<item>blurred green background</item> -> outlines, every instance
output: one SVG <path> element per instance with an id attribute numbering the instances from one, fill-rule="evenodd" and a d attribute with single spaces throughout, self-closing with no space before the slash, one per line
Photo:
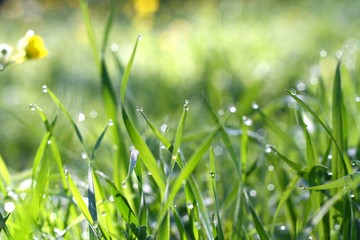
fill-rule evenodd
<path id="1" fill-rule="evenodd" d="M 107 59 L 114 85 L 119 90 L 120 74 L 114 62 L 113 53 L 117 54 L 125 66 L 129 58 L 136 38 L 140 34 L 144 37 L 140 43 L 131 75 L 127 96 L 131 112 L 135 115 L 136 106 L 142 106 L 145 113 L 157 127 L 165 123 L 169 126 L 169 137 L 176 126 L 185 99 L 190 100 L 190 110 L 186 128 L 188 132 L 205 129 L 213 123 L 209 120 L 202 96 L 207 95 L 216 111 L 234 105 L 239 115 L 249 115 L 253 111 L 251 105 L 255 102 L 262 107 L 271 107 L 283 101 L 286 96 L 284 89 L 293 88 L 303 92 L 315 87 L 321 74 L 326 84 L 331 85 L 337 57 L 344 52 L 343 63 L 349 69 L 359 69 L 357 58 L 360 47 L 360 2 L 348 0 L 342 1 L 323 1 L 313 0 L 291 1 L 272 0 L 268 1 L 252 0 L 245 1 L 225 0 L 182 1 L 178 0 L 154 2 L 154 6 L 146 5 L 153 1 L 132 0 L 117 3 L 115 24 L 110 35 Z M 44 84 L 54 91 L 75 118 L 81 113 L 85 115 L 85 120 L 78 123 L 89 144 L 93 144 L 108 120 L 103 110 L 100 92 L 100 80 L 92 54 L 78 2 L 74 0 L 5 0 L 0 3 L 0 42 L 15 45 L 29 28 L 44 38 L 49 54 L 45 59 L 10 66 L 0 74 L 0 153 L 11 168 L 20 171 L 30 166 L 43 133 L 43 125 L 38 115 L 29 110 L 29 103 L 37 103 L 51 119 L 57 114 L 57 109 L 46 94 L 40 90 Z M 55 130 L 66 163 L 82 166 L 81 149 L 64 117 L 59 114 L 59 123 Z M 99 46 L 100 45 L 111 1 L 105 0 L 90 0 L 89 4 Z M 100 158 L 106 158 L 113 150 L 108 141 L 100 151 Z M 149 130 L 139 118 L 138 124 L 143 127 L 145 136 Z M 272 113 L 278 118 L 281 114 L 281 108 Z M 111 168 L 111 163 L 103 162 Z"/>

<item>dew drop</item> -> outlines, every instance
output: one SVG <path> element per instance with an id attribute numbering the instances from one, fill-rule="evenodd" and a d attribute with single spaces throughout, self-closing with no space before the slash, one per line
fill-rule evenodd
<path id="1" fill-rule="evenodd" d="M 251 197 L 256 197 L 257 193 L 256 190 L 251 190 L 249 193 Z"/>
<path id="2" fill-rule="evenodd" d="M 35 111 L 36 107 L 36 104 L 32 103 L 29 105 L 29 108 L 31 111 Z"/>
<path id="3" fill-rule="evenodd" d="M 210 170 L 210 174 L 209 172 L 211 178 L 215 178 L 215 172 L 211 171 Z"/>
<path id="4" fill-rule="evenodd" d="M 273 165 L 269 165 L 268 168 L 269 173 L 270 172 L 274 171 L 274 166 Z"/>
<path id="5" fill-rule="evenodd" d="M 4 210 L 9 213 L 13 212 L 15 209 L 15 204 L 12 202 L 5 202 L 4 206 Z"/>
<path id="6" fill-rule="evenodd" d="M 42 91 L 43 93 L 47 93 L 48 91 L 48 89 L 46 85 L 43 85 L 42 87 Z"/>
<path id="7" fill-rule="evenodd" d="M 231 113 L 235 113 L 237 110 L 235 106 L 234 105 L 230 105 L 228 108 L 229 112 Z"/>
<path id="8" fill-rule="evenodd" d="M 78 112 L 77 118 L 78 122 L 81 122 L 85 120 L 85 114 L 84 114 L 80 112 L 79 114 Z"/>
<path id="9" fill-rule="evenodd" d="M 151 172 L 147 172 L 147 173 L 150 177 L 152 174 Z"/>
<path id="10" fill-rule="evenodd" d="M 254 121 L 246 116 L 243 116 L 242 118 L 244 125 L 248 126 L 252 126 L 253 122 Z"/>
<path id="11" fill-rule="evenodd" d="M 125 181 L 122 182 L 122 187 L 125 188 L 127 188 L 127 182 Z"/>
<path id="12" fill-rule="evenodd" d="M 334 175 L 333 174 L 331 171 L 329 171 L 326 173 L 330 176 Z"/>
<path id="13" fill-rule="evenodd" d="M 186 179 L 182 180 L 182 184 L 184 185 L 188 182 L 185 180 Z"/>
<path id="14" fill-rule="evenodd" d="M 265 153 L 271 153 L 272 151 L 272 146 L 270 144 L 266 144 L 265 149 Z"/>
<path id="15" fill-rule="evenodd" d="M 326 57 L 327 55 L 327 51 L 323 49 L 323 50 L 320 51 L 320 56 L 322 57 Z"/>
<path id="16" fill-rule="evenodd" d="M 297 93 L 295 89 L 290 89 L 289 92 L 291 95 L 296 95 Z"/>
<path id="17" fill-rule="evenodd" d="M 114 124 L 112 119 L 110 119 L 107 124 L 109 127 L 113 126 Z"/>
<path id="18" fill-rule="evenodd" d="M 143 38 L 142 35 L 138 35 L 138 39 L 140 42 Z"/>
<path id="19" fill-rule="evenodd" d="M 355 101 L 358 102 L 360 102 L 360 96 L 356 96 L 358 97 L 355 97 Z"/>
<path id="20" fill-rule="evenodd" d="M 164 123 L 164 124 L 161 125 L 160 130 L 163 134 L 167 129 L 168 127 L 168 125 Z"/>
<path id="21" fill-rule="evenodd" d="M 252 105 L 252 109 L 256 110 L 259 109 L 259 105 L 257 103 L 253 103 Z"/>
<path id="22" fill-rule="evenodd" d="M 50 141 L 49 139 L 47 142 L 48 145 L 51 145 L 52 143 L 51 139 Z"/>
<path id="23" fill-rule="evenodd" d="M 189 100 L 185 100 L 184 103 L 183 107 L 184 111 L 188 111 L 189 109 Z"/>
<path id="24" fill-rule="evenodd" d="M 139 112 L 143 112 L 143 107 L 141 106 L 136 106 L 136 111 Z"/>
<path id="25" fill-rule="evenodd" d="M 112 43 L 110 47 L 110 48 L 112 52 L 116 52 L 119 51 L 119 45 L 115 43 Z"/>
<path id="26" fill-rule="evenodd" d="M 106 212 L 104 211 L 100 214 L 105 217 L 106 216 Z"/>
<path id="27" fill-rule="evenodd" d="M 350 198 L 355 198 L 355 195 L 354 194 L 350 194 Z"/>
<path id="28" fill-rule="evenodd" d="M 268 184 L 267 188 L 269 192 L 270 191 L 274 191 L 275 188 L 274 184 Z"/>
<path id="29" fill-rule="evenodd" d="M 188 203 L 187 206 L 188 209 L 193 209 L 194 207 L 195 206 L 191 203 Z"/>
<path id="30" fill-rule="evenodd" d="M 88 155 L 87 157 L 87 154 L 84 152 L 81 153 L 81 158 L 83 159 L 87 159 Z"/>
<path id="31" fill-rule="evenodd" d="M 282 231 L 286 230 L 286 228 L 283 224 L 280 228 L 281 232 Z"/>
<path id="32" fill-rule="evenodd" d="M 217 113 L 218 113 L 219 116 L 223 116 L 225 113 L 223 109 L 219 109 Z"/>
<path id="33" fill-rule="evenodd" d="M 194 222 L 194 226 L 195 226 L 197 230 L 201 230 L 201 224 L 200 226 L 199 222 Z"/>

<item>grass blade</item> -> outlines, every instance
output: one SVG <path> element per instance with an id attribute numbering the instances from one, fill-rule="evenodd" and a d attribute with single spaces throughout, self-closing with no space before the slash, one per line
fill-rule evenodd
<path id="1" fill-rule="evenodd" d="M 132 54 L 126 68 L 122 79 L 120 93 L 120 98 L 123 105 L 125 101 L 125 97 L 126 89 L 130 74 L 131 70 L 134 60 L 136 52 L 138 45 L 139 41 L 143 38 L 140 36 L 138 36 L 135 43 Z"/>
<path id="2" fill-rule="evenodd" d="M 360 172 L 356 172 L 358 173 L 351 174 L 329 182 L 319 185 L 315 186 L 303 187 L 305 186 L 300 186 L 300 188 L 307 190 L 324 190 L 340 188 L 345 188 L 347 192 L 348 191 L 357 187 L 360 182 Z"/>
<path id="3" fill-rule="evenodd" d="M 104 58 L 106 50 L 106 47 L 108 43 L 108 38 L 110 34 L 110 31 L 112 27 L 116 5 L 117 1 L 113 0 L 111 2 L 111 4 L 110 11 L 108 19 L 106 25 L 105 30 L 103 35 L 103 39 L 101 52 L 102 58 Z"/>
<path id="4" fill-rule="evenodd" d="M 0 154 L 0 175 L 2 179 L 6 184 L 6 185 L 10 186 L 12 183 L 11 179 L 10 174 L 6 165 L 3 159 Z"/>
<path id="5" fill-rule="evenodd" d="M 270 240 L 270 237 L 267 232 L 266 232 L 264 227 L 254 209 L 246 192 L 247 191 L 244 191 L 245 201 L 247 205 L 248 209 L 249 209 L 253 219 L 255 227 L 258 233 L 261 240 Z"/>
<path id="6" fill-rule="evenodd" d="M 208 150 L 211 144 L 211 143 L 219 131 L 219 128 L 216 128 L 208 137 L 199 147 L 196 152 L 192 155 L 187 164 L 183 169 L 182 171 L 170 188 L 171 190 L 169 194 L 168 198 L 164 205 L 158 218 L 157 230 L 158 230 L 162 221 L 167 213 L 168 210 L 176 196 L 182 185 L 183 181 L 189 177 L 194 169 L 195 169 L 204 153 Z M 207 231 L 208 236 L 211 236 L 211 226 L 210 223 L 208 228 L 207 226 Z"/>
<path id="7" fill-rule="evenodd" d="M 88 5 L 86 0 L 79 0 L 81 9 L 82 11 L 83 18 L 87 32 L 88 37 L 93 54 L 96 66 L 99 71 L 100 69 L 100 58 L 96 41 L 96 39 L 93 27 L 91 21 Z"/>
<path id="8" fill-rule="evenodd" d="M 135 147 L 140 153 L 140 157 L 142 161 L 148 170 L 152 175 L 152 176 L 159 188 L 162 197 L 165 192 L 165 184 L 164 175 L 163 173 L 158 166 L 155 158 L 146 144 L 129 118 L 124 107 L 122 107 L 122 113 L 124 122 L 128 133 Z"/>

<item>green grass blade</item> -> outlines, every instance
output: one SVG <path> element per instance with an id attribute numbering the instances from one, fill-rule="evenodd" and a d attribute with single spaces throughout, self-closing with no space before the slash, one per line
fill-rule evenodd
<path id="1" fill-rule="evenodd" d="M 117 209 L 125 221 L 130 224 L 130 223 L 134 223 L 136 226 L 140 226 L 138 219 L 136 215 L 132 209 L 128 201 L 122 191 L 118 190 L 118 189 L 113 181 L 107 176 L 101 172 L 98 171 L 94 172 L 99 176 L 106 181 L 107 184 L 111 187 L 115 201 Z"/>
<path id="2" fill-rule="evenodd" d="M 167 212 L 175 198 L 183 183 L 183 181 L 187 179 L 191 174 L 198 164 L 202 157 L 209 148 L 213 140 L 219 131 L 219 128 L 217 128 L 209 135 L 190 158 L 187 164 L 171 186 L 169 195 L 167 200 L 164 205 L 158 218 L 157 228 L 156 229 L 158 230 L 162 221 L 167 213 Z M 210 222 L 206 228 L 208 236 L 212 235 L 211 230 L 211 225 Z"/>
<path id="3" fill-rule="evenodd" d="M 10 174 L 6 165 L 1 155 L 0 156 L 0 175 L 2 179 L 6 184 L 6 185 L 10 186 L 12 184 L 12 180 L 11 179 Z"/>
<path id="4" fill-rule="evenodd" d="M 345 188 L 347 192 L 348 191 L 357 187 L 360 182 L 360 172 L 358 172 L 353 174 L 347 175 L 338 179 L 319 185 L 315 186 L 303 187 L 305 186 L 300 186 L 300 188 L 307 190 L 324 190 L 340 188 Z"/>
<path id="5" fill-rule="evenodd" d="M 69 185 L 69 189 L 71 192 L 80 210 L 84 216 L 87 221 L 88 221 L 90 225 L 93 225 L 94 223 L 88 208 L 81 195 L 73 180 L 72 179 L 71 175 L 67 172 L 66 174 L 68 183 Z"/>
<path id="6" fill-rule="evenodd" d="M 249 198 L 246 192 L 247 191 L 244 191 L 245 201 L 247 205 L 248 209 L 249 209 L 253 219 L 255 227 L 258 233 L 261 240 L 269 240 L 270 238 L 270 237 L 266 231 L 257 214 L 251 203 Z"/>
<path id="7" fill-rule="evenodd" d="M 10 215 L 9 213 L 7 216 L 3 217 L 3 216 L 0 212 L 0 234 L 3 229 L 4 231 L 4 232 L 7 238 L 9 239 L 13 239 L 6 225 L 6 221 L 7 221 Z"/>
<path id="8" fill-rule="evenodd" d="M 142 37 L 140 36 L 138 36 L 135 43 L 132 54 L 129 61 L 127 65 L 122 79 L 120 93 L 120 98 L 123 105 L 125 101 L 126 89 L 130 74 L 131 70 L 134 60 L 138 44 Z"/>
<path id="9" fill-rule="evenodd" d="M 187 236 L 185 227 L 184 226 L 183 221 L 179 213 L 175 207 L 172 207 L 172 210 L 176 225 L 177 225 L 177 229 L 180 236 L 180 240 L 188 240 L 188 236 Z"/>
<path id="10" fill-rule="evenodd" d="M 139 151 L 135 149 L 132 149 L 130 155 L 130 162 L 127 176 L 123 183 L 121 184 L 125 184 L 128 180 L 130 177 L 136 166 L 137 161 L 139 153 Z"/>
<path id="11" fill-rule="evenodd" d="M 205 103 L 206 102 L 209 112 L 211 116 L 216 123 L 217 125 L 221 126 L 220 131 L 221 136 L 224 143 L 229 153 L 234 165 L 239 177 L 241 176 L 241 171 L 239 163 L 240 162 L 234 149 L 231 143 L 231 141 L 227 132 L 224 127 L 221 123 L 218 117 L 210 105 L 210 104 L 206 99 Z"/>
<path id="12" fill-rule="evenodd" d="M 271 228 L 271 236 L 274 236 L 274 230 L 277 218 L 281 210 L 283 210 L 284 205 L 290 196 L 293 191 L 297 186 L 298 185 L 296 185 L 301 178 L 301 176 L 300 175 L 296 175 L 289 183 L 285 189 L 282 193 L 281 197 L 278 204 L 277 208 L 273 216 Z"/>
<path id="13" fill-rule="evenodd" d="M 288 90 L 285 91 L 296 101 L 306 110 L 312 115 L 317 122 L 321 125 L 332 140 L 335 145 L 337 151 L 339 152 L 343 162 L 345 162 L 345 160 L 343 158 L 342 152 L 340 147 L 337 141 L 331 131 L 327 126 L 318 116 L 314 111 L 297 96 L 292 93 L 292 91 Z"/>
<path id="14" fill-rule="evenodd" d="M 170 239 L 170 212 L 167 212 L 166 215 L 163 220 L 160 226 L 157 236 L 158 239 Z"/>
<path id="15" fill-rule="evenodd" d="M 148 170 L 152 175 L 152 176 L 159 188 L 162 197 L 165 192 L 165 184 L 164 175 L 160 168 L 158 166 L 155 158 L 151 152 L 149 148 L 141 137 L 137 130 L 129 118 L 124 107 L 122 107 L 122 114 L 125 125 L 128 133 L 135 147 L 140 153 L 140 157 L 142 161 Z"/>
<path id="16" fill-rule="evenodd" d="M 114 155 L 113 162 L 113 177 L 116 185 L 119 187 L 121 186 L 121 182 L 126 176 L 126 171 L 128 167 L 125 159 L 127 159 L 127 152 L 128 152 L 125 141 L 124 136 L 120 127 L 120 123 L 118 117 L 119 107 L 116 95 L 108 73 L 104 58 L 101 62 L 101 88 L 105 111 L 108 118 L 112 120 L 113 124 L 110 130 L 112 137 L 113 143 L 118 149 Z"/>
<path id="17" fill-rule="evenodd" d="M 106 50 L 106 47 L 108 43 L 108 39 L 110 34 L 110 30 L 111 30 L 114 18 L 115 8 L 116 10 L 116 4 L 119 2 L 115 0 L 112 0 L 111 3 L 110 11 L 106 25 L 105 30 L 103 36 L 102 48 L 101 50 L 102 58 L 104 58 Z"/>
<path id="18" fill-rule="evenodd" d="M 189 104 L 188 100 L 185 100 L 185 102 L 181 118 L 175 135 L 174 146 L 173 144 L 174 148 L 172 154 L 172 159 L 175 160 L 176 160 L 178 155 L 178 151 L 180 147 L 183 133 L 183 130 L 185 123 L 186 116 L 189 109 L 188 104 Z"/>
<path id="19" fill-rule="evenodd" d="M 93 27 L 91 21 L 88 5 L 86 0 L 79 0 L 80 5 L 82 12 L 84 22 L 87 32 L 88 37 L 93 54 L 96 66 L 99 71 L 100 69 L 100 58 L 98 50 L 98 45 L 97 47 L 96 39 Z"/>
<path id="20" fill-rule="evenodd" d="M 38 172 L 39 168 L 40 163 L 44 156 L 46 149 L 48 146 L 48 142 L 50 139 L 50 137 L 51 133 L 47 132 L 43 137 L 39 147 L 35 155 L 32 170 L 32 178 L 35 179 L 37 175 L 37 170 Z"/>
<path id="21" fill-rule="evenodd" d="M 109 125 L 110 124 L 107 124 L 103 131 L 98 138 L 96 142 L 92 151 L 92 154 L 91 159 L 93 160 L 95 159 L 95 155 L 98 149 L 99 148 L 104 136 L 108 129 Z"/>
<path id="22" fill-rule="evenodd" d="M 51 90 L 47 88 L 47 92 L 51 98 L 54 102 L 59 108 L 63 113 L 68 120 L 75 132 L 78 138 L 84 149 L 88 155 L 88 156 L 92 156 L 89 153 L 87 146 L 86 146 L 82 135 L 78 127 L 75 122 L 72 118 L 70 114 L 62 103 L 57 97 Z"/>

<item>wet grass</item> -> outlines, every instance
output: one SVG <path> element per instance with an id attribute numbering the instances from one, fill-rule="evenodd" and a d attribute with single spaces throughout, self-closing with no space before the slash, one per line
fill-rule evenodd
<path id="1" fill-rule="evenodd" d="M 86 1 L 81 1 L 82 12 L 98 76 L 101 80 L 101 94 L 104 117 L 100 119 L 102 123 L 93 128 L 85 126 L 80 116 L 74 117 L 73 111 L 51 87 L 43 86 L 41 101 L 53 104 L 51 109 L 43 110 L 40 103 L 30 105 L 30 109 L 40 115 L 39 122 L 43 122 L 45 131 L 37 132 L 35 136 L 42 135 L 30 169 L 15 174 L 0 157 L 0 174 L 1 210 L 0 220 L 1 238 L 9 239 L 249 239 L 359 239 L 359 227 L 359 151 L 360 142 L 358 121 L 360 110 L 357 78 L 360 67 L 345 68 L 343 62 L 348 62 L 356 52 L 347 47 L 337 59 L 337 66 L 326 68 L 332 77 L 330 85 L 320 73 L 313 78 L 311 84 L 300 83 L 284 91 L 270 102 L 263 102 L 260 95 L 256 103 L 251 95 L 242 101 L 220 107 L 214 96 L 217 92 L 209 85 L 201 98 L 193 102 L 184 98 L 173 111 L 168 113 L 170 119 L 152 120 L 151 108 L 137 107 L 136 88 L 132 85 L 131 72 L 141 44 L 140 37 L 136 38 L 127 64 L 123 64 L 116 52 L 109 56 L 106 49 L 113 22 L 113 12 L 109 13 L 101 44 L 97 44 Z M 71 165 L 66 151 L 80 153 Z M 115 62 L 115 75 L 109 66 L 109 58 Z M 260 87 L 255 84 L 247 89 L 256 91 Z"/>

